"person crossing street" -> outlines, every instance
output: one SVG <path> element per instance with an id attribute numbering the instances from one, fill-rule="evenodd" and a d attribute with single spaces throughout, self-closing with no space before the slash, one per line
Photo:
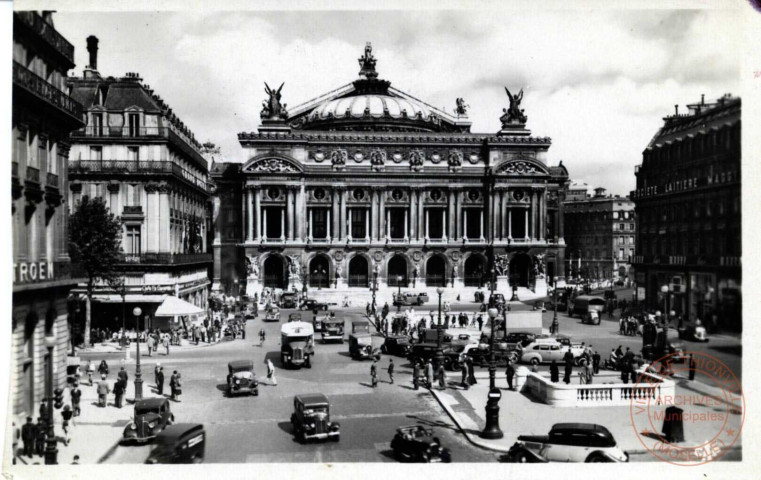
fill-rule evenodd
<path id="1" fill-rule="evenodd" d="M 506 373 L 506 378 L 509 390 L 514 390 L 513 385 L 513 379 L 515 374 L 515 370 L 514 368 L 511 360 L 508 360 L 507 364 Z"/>
<path id="2" fill-rule="evenodd" d="M 393 358 L 389 360 L 388 372 L 390 383 L 393 384 L 394 382 L 394 365 Z"/>
<path id="3" fill-rule="evenodd" d="M 373 360 L 373 363 L 372 363 L 370 372 L 371 376 L 371 383 L 373 388 L 375 388 L 376 387 L 378 382 L 377 373 L 376 360 Z"/>

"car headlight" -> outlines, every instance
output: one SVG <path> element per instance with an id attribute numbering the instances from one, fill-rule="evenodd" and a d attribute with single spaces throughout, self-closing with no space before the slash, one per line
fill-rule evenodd
<path id="1" fill-rule="evenodd" d="M 312 430 L 313 429 L 316 427 L 315 423 L 310 423 L 309 426 Z"/>
<path id="2" fill-rule="evenodd" d="M 149 422 L 147 425 L 149 429 L 153 429 L 156 425 L 156 423 L 154 422 Z"/>
<path id="3" fill-rule="evenodd" d="M 238 379 L 236 379 L 234 383 L 237 385 L 241 384 L 240 383 L 240 380 Z"/>
<path id="4" fill-rule="evenodd" d="M 137 428 L 135 423 L 131 423 L 129 426 L 130 429 L 135 430 L 137 429 L 135 428 Z"/>

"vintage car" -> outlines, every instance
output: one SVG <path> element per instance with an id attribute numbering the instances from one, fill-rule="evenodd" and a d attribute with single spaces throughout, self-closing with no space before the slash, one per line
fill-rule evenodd
<path id="1" fill-rule="evenodd" d="M 707 336 L 706 330 L 700 323 L 695 325 L 688 325 L 678 330 L 679 339 L 690 341 L 699 342 L 708 342 L 709 340 Z"/>
<path id="2" fill-rule="evenodd" d="M 393 306 L 409 306 L 422 305 L 428 302 L 429 300 L 427 293 L 423 292 L 418 293 L 412 292 L 405 292 L 400 294 L 395 292 L 393 295 Z"/>
<path id="3" fill-rule="evenodd" d="M 272 306 L 266 311 L 264 321 L 270 322 L 271 321 L 279 322 L 281 319 L 280 309 L 278 307 Z"/>
<path id="4" fill-rule="evenodd" d="M 489 303 L 492 307 L 504 306 L 506 304 L 506 300 L 504 295 L 500 293 L 495 293 L 488 298 L 490 298 Z"/>
<path id="5" fill-rule="evenodd" d="M 288 322 L 301 322 L 302 320 L 302 314 L 297 312 L 295 313 L 290 313 L 288 317 Z"/>
<path id="6" fill-rule="evenodd" d="M 460 368 L 461 364 L 468 358 L 472 359 L 473 364 L 483 367 L 487 366 L 491 360 L 491 352 L 488 344 L 479 344 L 477 345 L 467 345 L 460 354 L 457 362 L 452 364 L 452 370 L 456 370 Z M 506 366 L 508 361 L 517 361 L 520 355 L 518 344 L 500 343 L 495 343 L 494 357 L 497 366 Z"/>
<path id="7" fill-rule="evenodd" d="M 302 443 L 314 439 L 330 439 L 334 441 L 339 441 L 340 437 L 340 424 L 337 422 L 330 422 L 330 405 L 326 396 L 318 393 L 312 394 L 303 394 L 295 396 L 294 401 L 294 411 L 291 416 L 291 422 L 294 434 L 297 440 Z"/>
<path id="8" fill-rule="evenodd" d="M 136 402 L 134 409 L 134 417 L 130 423 L 124 428 L 123 437 L 123 441 L 146 442 L 157 436 L 167 425 L 171 425 L 174 421 L 174 416 L 170 409 L 170 401 L 166 398 L 151 398 Z"/>
<path id="9" fill-rule="evenodd" d="M 372 337 L 369 333 L 361 332 L 359 333 L 354 333 L 349 336 L 349 353 L 352 359 L 358 360 L 371 359 L 380 360 L 380 349 L 373 348 L 372 341 Z"/>
<path id="10" fill-rule="evenodd" d="M 576 345 L 567 346 L 557 340 L 552 338 L 538 338 L 523 349 L 520 359 L 521 363 L 529 363 L 533 365 L 537 365 L 541 363 L 549 363 L 554 360 L 562 364 L 566 352 L 570 350 L 573 355 L 575 364 L 578 365 L 586 361 L 581 357 L 585 350 L 581 347 Z"/>
<path id="11" fill-rule="evenodd" d="M 203 463 L 205 452 L 205 440 L 206 434 L 202 424 L 175 424 L 169 426 L 155 437 L 154 446 L 145 462 L 147 464 L 194 464 Z"/>
<path id="12" fill-rule="evenodd" d="M 411 345 L 408 337 L 401 335 L 387 335 L 382 346 L 380 347 L 383 354 L 389 354 L 402 357 L 407 357 L 412 349 L 412 345 Z"/>
<path id="13" fill-rule="evenodd" d="M 582 318 L 591 310 L 596 310 L 599 314 L 603 313 L 605 309 L 606 301 L 604 298 L 598 296 L 584 295 L 579 295 L 572 300 L 568 310 L 569 318 L 576 314 Z"/>
<path id="14" fill-rule="evenodd" d="M 336 340 L 343 344 L 344 334 L 344 320 L 336 317 L 327 316 L 322 322 L 322 326 L 321 333 L 323 342 Z"/>
<path id="15" fill-rule="evenodd" d="M 67 365 L 67 382 L 69 386 L 79 383 L 82 375 L 81 369 L 80 365 Z"/>
<path id="16" fill-rule="evenodd" d="M 253 367 L 253 361 L 249 360 L 237 360 L 228 363 L 227 388 L 227 394 L 230 396 L 241 394 L 247 394 L 258 395 L 258 382 L 255 375 Z"/>
<path id="17" fill-rule="evenodd" d="M 371 324 L 367 321 L 362 320 L 358 321 L 352 321 L 352 333 L 370 333 L 371 329 Z"/>
<path id="18" fill-rule="evenodd" d="M 537 334 L 525 332 L 509 332 L 505 338 L 504 341 L 509 344 L 521 344 L 522 348 L 526 346 L 533 342 L 537 338 Z M 488 339 L 484 343 L 488 343 Z"/>
<path id="19" fill-rule="evenodd" d="M 422 426 L 415 425 L 397 428 L 396 433 L 390 444 L 395 458 L 401 461 L 405 460 L 415 462 L 432 463 L 436 462 L 451 463 L 451 452 L 442 446 L 438 438 L 433 435 L 433 431 Z"/>
<path id="20" fill-rule="evenodd" d="M 296 308 L 298 304 L 298 294 L 295 292 L 284 292 L 280 297 L 280 307 L 289 309 L 292 308 Z"/>
<path id="21" fill-rule="evenodd" d="M 327 311 L 329 308 L 329 304 L 324 302 L 320 302 L 314 299 L 304 299 L 299 307 L 300 310 L 305 310 L 320 311 L 318 310 Z"/>
<path id="22" fill-rule="evenodd" d="M 596 424 L 574 423 L 561 423 L 553 425 L 548 435 L 542 436 L 519 436 L 517 441 L 510 449 L 507 455 L 507 461 L 521 463 L 544 462 L 629 462 L 629 455 L 617 446 L 616 442 L 611 433 L 604 427 Z"/>
<path id="23" fill-rule="evenodd" d="M 600 313 L 596 310 L 589 310 L 582 318 L 582 323 L 586 323 L 594 325 L 600 325 L 601 320 Z"/>
<path id="24" fill-rule="evenodd" d="M 281 330 L 281 363 L 285 366 L 292 366 L 297 367 L 304 366 L 311 369 L 311 359 L 314 354 L 314 333 L 312 324 L 306 322 L 294 321 L 282 325 Z"/>
<path id="25" fill-rule="evenodd" d="M 681 342 L 672 340 L 669 336 L 669 329 L 650 323 L 643 325 L 643 336 L 642 334 L 643 343 L 642 354 L 645 359 L 652 361 L 666 356 L 670 356 L 670 363 L 684 363 L 687 359 L 687 355 L 685 352 L 685 345 Z"/>

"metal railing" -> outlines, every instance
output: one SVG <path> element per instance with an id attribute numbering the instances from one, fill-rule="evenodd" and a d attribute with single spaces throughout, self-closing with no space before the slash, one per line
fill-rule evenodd
<path id="1" fill-rule="evenodd" d="M 213 255 L 209 253 L 179 254 L 169 253 L 151 253 L 129 254 L 121 254 L 120 262 L 126 264 L 180 264 L 205 263 L 213 261 Z"/>
<path id="2" fill-rule="evenodd" d="M 479 287 L 485 285 L 484 276 L 480 275 L 465 275 L 464 278 L 464 286 L 469 287 Z"/>
<path id="3" fill-rule="evenodd" d="M 43 100 L 56 107 L 80 121 L 83 119 L 83 108 L 81 104 L 77 102 L 43 78 L 39 76 L 21 64 L 13 61 L 13 82 Z"/>
<path id="4" fill-rule="evenodd" d="M 142 215 L 143 211 L 142 206 L 138 205 L 124 205 L 122 214 L 125 215 Z"/>
<path id="5" fill-rule="evenodd" d="M 366 288 L 369 287 L 369 279 L 368 275 L 349 275 L 348 282 L 349 287 L 362 287 Z"/>
<path id="6" fill-rule="evenodd" d="M 71 132 L 71 137 L 95 137 L 118 138 L 149 138 L 153 137 L 166 138 L 168 135 L 168 128 L 164 127 L 134 127 L 128 126 L 120 127 L 100 125 L 98 126 L 87 126 Z"/>
<path id="7" fill-rule="evenodd" d="M 39 169 L 33 167 L 27 166 L 26 171 L 26 180 L 38 183 L 40 182 L 40 173 Z"/>
<path id="8" fill-rule="evenodd" d="M 13 14 L 20 22 L 32 30 L 72 63 L 74 62 L 74 46 L 63 37 L 53 26 L 48 23 L 35 11 L 17 11 Z"/>
<path id="9" fill-rule="evenodd" d="M 207 189 L 207 185 L 206 181 L 198 177 L 173 161 L 112 160 L 78 160 L 69 162 L 69 172 L 73 174 L 100 173 L 110 173 L 114 174 L 123 173 L 170 173 L 186 180 L 192 184 L 205 190 Z"/>
<path id="10" fill-rule="evenodd" d="M 444 275 L 437 275 L 429 274 L 425 277 L 426 281 L 426 286 L 431 287 L 440 287 L 438 286 L 445 287 L 446 285 L 446 279 Z"/>

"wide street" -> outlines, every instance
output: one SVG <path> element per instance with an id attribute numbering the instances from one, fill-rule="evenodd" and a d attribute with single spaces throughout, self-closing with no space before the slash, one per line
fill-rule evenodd
<path id="1" fill-rule="evenodd" d="M 175 369 L 182 373 L 183 393 L 180 402 L 170 404 L 178 422 L 204 423 L 208 435 L 206 461 L 221 463 L 294 461 L 299 462 L 394 462 L 388 445 L 397 427 L 412 424 L 431 426 L 444 445 L 452 450 L 454 462 L 496 462 L 501 454 L 471 445 L 432 395 L 425 389 L 412 390 L 410 364 L 403 358 L 393 357 L 396 365 L 396 384 L 389 384 L 386 369 L 390 357 L 385 354 L 378 365 L 380 383 L 376 389 L 370 385 L 370 361 L 355 361 L 348 356 L 348 342 L 325 344 L 315 335 L 315 356 L 312 368 L 288 369 L 281 366 L 279 353 L 280 327 L 294 310 L 282 310 L 281 322 L 262 322 L 263 316 L 247 321 L 246 338 L 193 348 L 172 349 L 168 355 L 141 356 L 146 396 L 155 396 L 153 370 L 157 361 L 163 364 L 167 379 Z M 339 443 L 297 443 L 292 435 L 290 421 L 294 394 L 323 392 L 331 401 L 331 420 L 341 423 L 341 439 Z M 580 320 L 559 312 L 560 333 L 592 345 L 606 358 L 611 349 L 621 345 L 637 352 L 641 349 L 641 337 L 629 337 L 618 334 L 618 320 L 605 317 L 599 326 L 582 324 Z M 225 393 L 227 362 L 240 359 L 251 359 L 261 380 L 259 396 L 227 397 Z M 685 342 L 685 349 L 714 355 L 729 366 L 740 377 L 740 339 L 729 336 L 713 336 L 708 344 Z M 151 446 L 114 445 L 100 460 L 106 463 L 143 463 Z M 363 318 L 364 308 L 336 309 L 337 315 L 345 320 L 345 332 L 351 332 L 351 321 Z M 277 386 L 267 385 L 265 359 L 271 359 L 276 368 Z M 87 354 L 82 358 L 107 359 L 114 370 L 123 354 Z M 453 311 L 474 311 L 479 306 L 473 302 L 453 306 Z M 120 427 L 126 426 L 132 410 L 128 407 L 117 413 L 124 419 L 117 422 Z M 554 313 L 549 311 L 543 314 L 543 327 L 548 330 Z M 263 327 L 266 333 L 264 346 L 259 345 L 258 331 Z M 415 309 L 420 313 L 430 311 L 432 304 Z M 312 312 L 301 312 L 304 320 L 312 320 Z M 459 381 L 459 373 L 450 373 L 450 381 Z M 132 379 L 134 356 L 127 367 Z M 383 339 L 378 336 L 373 339 L 378 347 Z"/>

